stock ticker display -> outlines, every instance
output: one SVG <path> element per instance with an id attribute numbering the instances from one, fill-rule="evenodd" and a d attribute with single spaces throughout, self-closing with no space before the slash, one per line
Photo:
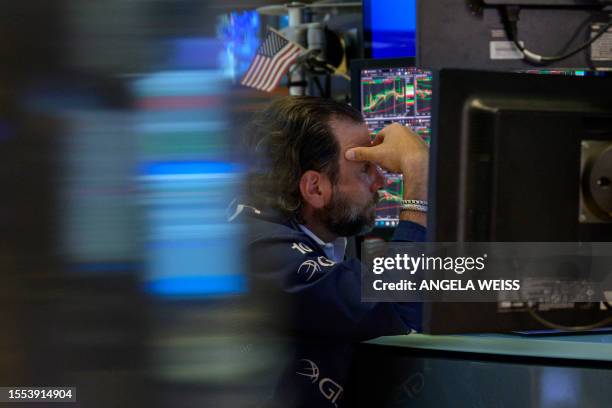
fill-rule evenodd
<path id="1" fill-rule="evenodd" d="M 409 126 L 429 144 L 431 133 L 431 118 L 432 76 L 430 71 L 412 67 L 388 68 L 370 68 L 361 70 L 361 110 L 367 125 L 373 137 L 387 125 L 395 122 Z M 402 175 L 387 173 L 385 177 L 386 181 L 384 190 L 377 208 L 376 227 L 395 227 L 399 221 L 399 214 L 400 206 L 397 200 L 402 198 L 403 192 Z"/>

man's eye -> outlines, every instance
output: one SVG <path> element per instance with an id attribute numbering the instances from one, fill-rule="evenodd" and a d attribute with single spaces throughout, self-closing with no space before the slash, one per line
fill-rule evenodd
<path id="1" fill-rule="evenodd" d="M 369 172 L 370 168 L 370 164 L 368 163 L 366 163 L 362 168 L 362 172 L 366 173 Z"/>

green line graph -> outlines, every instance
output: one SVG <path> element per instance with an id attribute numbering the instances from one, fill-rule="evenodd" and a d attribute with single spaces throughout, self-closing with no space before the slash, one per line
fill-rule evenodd
<path id="1" fill-rule="evenodd" d="M 406 113 L 406 80 L 402 77 L 398 76 L 384 79 L 378 78 L 366 79 L 362 80 L 363 100 L 363 112 L 366 117 L 371 116 L 376 116 L 382 114 L 400 115 Z"/>
<path id="2" fill-rule="evenodd" d="M 421 116 L 430 115 L 431 113 L 432 87 L 431 76 L 427 75 L 417 75 L 415 77 L 416 89 L 417 87 L 416 96 L 416 115 Z"/>

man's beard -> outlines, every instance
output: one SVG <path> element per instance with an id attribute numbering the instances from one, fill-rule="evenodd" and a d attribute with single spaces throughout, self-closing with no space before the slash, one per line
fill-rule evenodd
<path id="1" fill-rule="evenodd" d="M 351 204 L 351 200 L 344 194 L 340 192 L 334 187 L 332 198 L 329 204 L 316 212 L 316 215 L 328 230 L 338 236 L 343 236 L 347 237 L 366 233 L 372 230 L 375 224 L 376 211 L 376 205 L 379 200 L 378 192 L 375 193 L 370 201 L 364 205 L 359 207 Z"/>

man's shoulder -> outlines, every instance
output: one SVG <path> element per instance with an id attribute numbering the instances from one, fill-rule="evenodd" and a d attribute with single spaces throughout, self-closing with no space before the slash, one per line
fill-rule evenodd
<path id="1" fill-rule="evenodd" d="M 282 220 L 266 218 L 254 217 L 249 219 L 248 226 L 249 228 L 251 241 L 258 239 L 269 237 L 290 237 L 294 238 L 305 237 L 305 234 L 289 220 Z"/>
<path id="2" fill-rule="evenodd" d="M 273 210 L 244 205 L 238 205 L 242 207 L 237 210 L 241 213 L 236 219 L 245 224 L 248 232 L 247 244 L 250 246 L 258 243 L 267 242 L 271 244 L 292 241 L 310 244 L 312 240 L 300 229 L 296 220 L 289 217 L 284 216 Z"/>
<path id="3" fill-rule="evenodd" d="M 290 279 L 305 279 L 305 282 L 315 281 L 315 277 L 337 264 L 327 258 L 323 249 L 306 234 L 302 230 L 296 220 L 281 216 L 274 212 L 266 211 L 252 207 L 243 210 L 241 221 L 247 229 L 246 254 L 251 273 L 269 276 L 290 276 Z"/>

